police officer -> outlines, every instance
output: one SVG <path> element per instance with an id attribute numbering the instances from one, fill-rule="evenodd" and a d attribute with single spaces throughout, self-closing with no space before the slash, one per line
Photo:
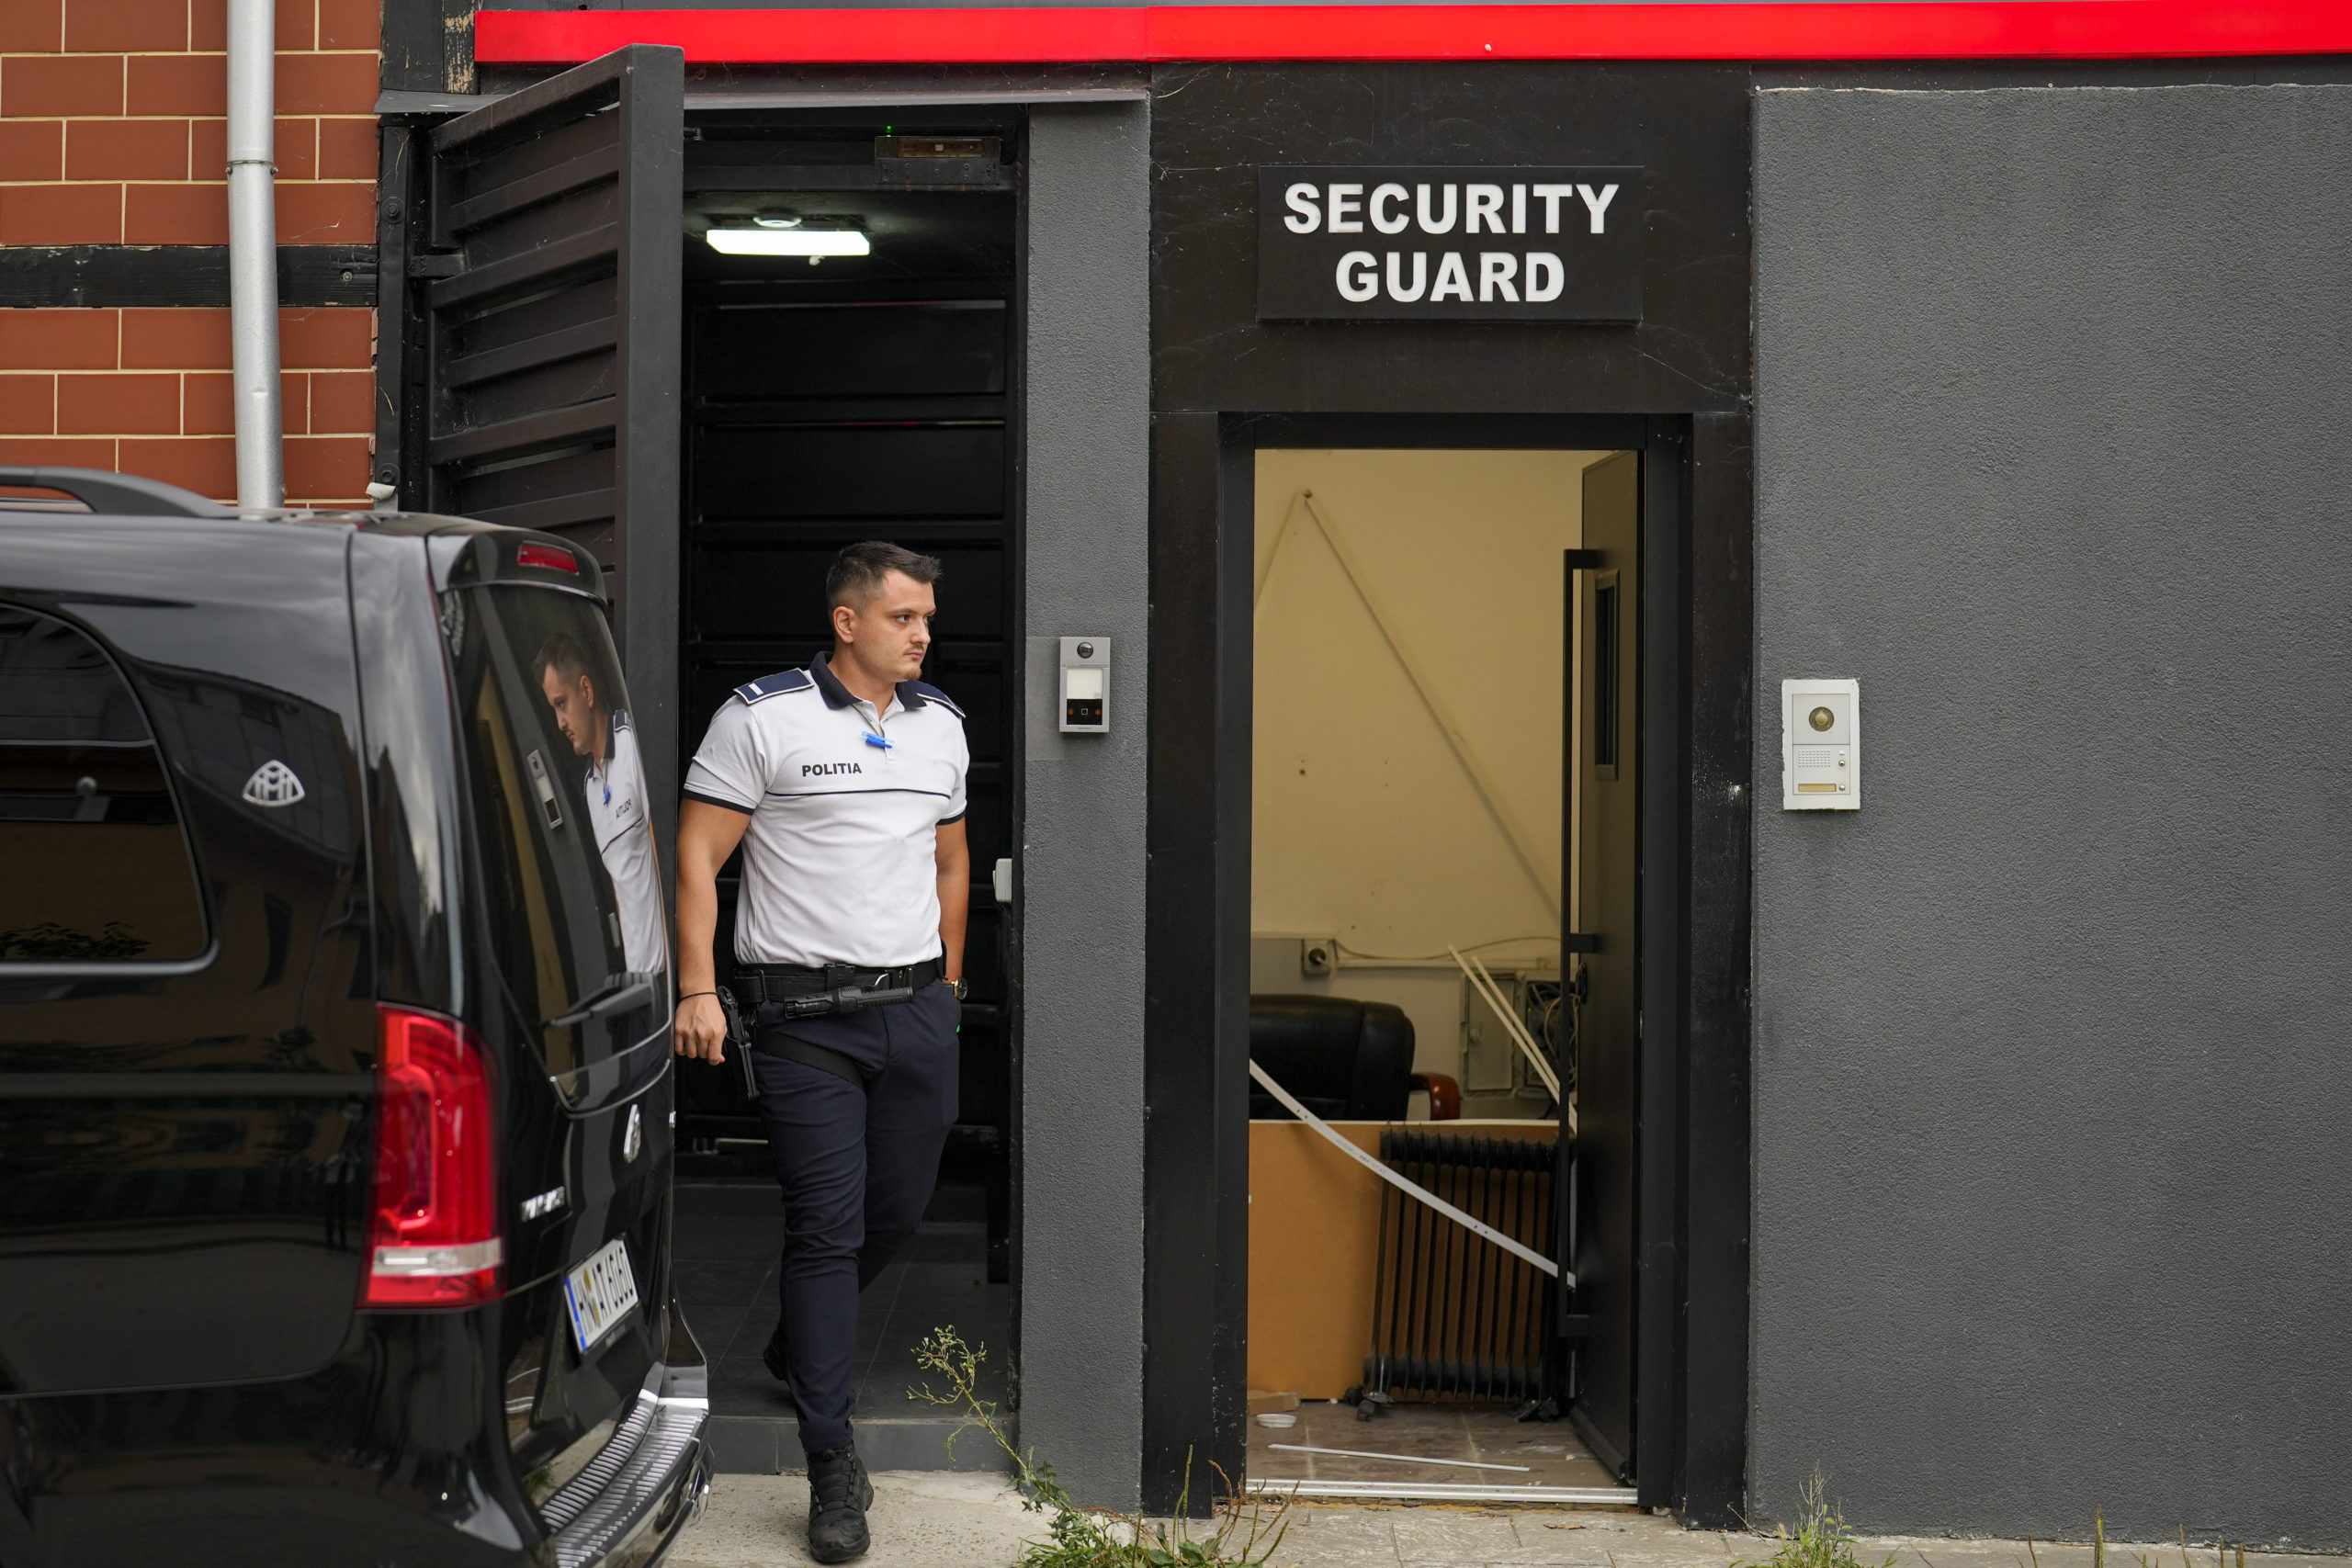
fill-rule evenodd
<path id="1" fill-rule="evenodd" d="M 616 689 L 616 681 L 607 680 L 601 691 L 586 649 L 571 635 L 557 632 L 543 645 L 537 660 L 542 692 L 572 750 L 588 761 L 583 788 L 590 825 L 619 903 L 626 966 L 635 972 L 654 972 L 666 968 L 666 946 L 654 852 L 644 807 L 644 783 L 634 731 L 626 711 L 607 706 L 602 693 Z"/>
<path id="2" fill-rule="evenodd" d="M 892 545 L 869 541 L 842 549 L 827 576 L 834 648 L 808 665 L 741 685 L 715 716 L 687 773 L 678 828 L 679 1054 L 718 1061 L 727 1026 L 714 994 L 715 876 L 740 841 L 744 851 L 733 991 L 751 1014 L 753 1073 L 787 1212 L 779 1323 L 769 1362 L 792 1386 L 811 1486 L 808 1550 L 820 1563 L 842 1562 L 866 1551 L 872 1490 L 854 1449 L 849 1415 L 859 1294 L 912 1235 L 928 1203 L 957 1101 L 957 1029 L 969 883 L 965 813 L 968 756 L 959 707 L 917 677 L 928 649 L 939 562 Z"/>

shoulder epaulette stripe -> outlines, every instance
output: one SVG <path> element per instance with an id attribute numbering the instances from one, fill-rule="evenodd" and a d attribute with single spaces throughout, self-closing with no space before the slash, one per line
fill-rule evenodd
<path id="1" fill-rule="evenodd" d="M 789 670 L 760 678 L 735 688 L 734 694 L 749 705 L 775 695 L 813 687 L 813 680 L 805 670 Z"/>
<path id="2" fill-rule="evenodd" d="M 917 681 L 906 683 L 927 702 L 937 702 L 953 713 L 961 720 L 967 716 L 958 704 L 939 689 L 925 682 Z"/>

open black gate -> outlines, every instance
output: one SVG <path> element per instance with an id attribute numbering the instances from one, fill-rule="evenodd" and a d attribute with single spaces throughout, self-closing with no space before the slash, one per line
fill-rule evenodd
<path id="1" fill-rule="evenodd" d="M 399 506 L 544 530 L 579 540 L 605 567 L 651 799 L 676 799 L 679 360 L 684 55 L 674 47 L 628 46 L 439 124 L 386 122 L 382 148 L 377 483 L 394 487 Z M 655 822 L 667 858 L 671 826 L 666 811 Z"/>

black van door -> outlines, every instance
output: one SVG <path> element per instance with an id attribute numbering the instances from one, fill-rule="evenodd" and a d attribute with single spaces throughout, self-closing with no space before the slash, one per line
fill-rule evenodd
<path id="1" fill-rule="evenodd" d="M 673 806 L 676 796 L 676 694 L 684 58 L 675 47 L 628 46 L 439 124 L 386 121 L 379 212 L 379 479 L 397 485 L 401 506 L 555 534 L 586 547 L 602 565 L 614 630 L 637 701 L 634 716 L 652 797 Z M 656 841 L 668 848 L 671 813 L 656 813 Z"/>
<path id="2" fill-rule="evenodd" d="M 438 615 L 452 678 L 468 840 L 469 933 L 466 1014 L 507 1075 L 505 1167 L 512 1229 L 501 1361 L 507 1434 L 534 1501 L 543 1505 L 630 1418 L 669 1343 L 669 1193 L 673 1172 L 670 953 L 661 860 L 629 693 L 596 595 L 594 558 L 551 538 L 484 532 L 469 536 L 447 570 Z"/>

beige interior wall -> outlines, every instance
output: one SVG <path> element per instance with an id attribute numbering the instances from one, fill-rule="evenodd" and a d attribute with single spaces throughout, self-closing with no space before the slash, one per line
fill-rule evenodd
<path id="1" fill-rule="evenodd" d="M 1564 632 L 1563 551 L 1580 544 L 1580 472 L 1606 453 L 1583 451 L 1274 450 L 1257 455 L 1252 908 L 1253 989 L 1320 990 L 1405 1004 L 1416 1025 L 1417 1066 L 1453 1071 L 1460 998 L 1447 944 L 1473 948 L 1498 968 L 1557 963 Z M 1294 952 L 1270 939 L 1336 935 L 1358 967 L 1319 983 L 1298 978 Z M 1493 790 L 1490 806 L 1406 671 L 1414 663 Z M 1398 654 L 1365 601 L 1367 591 L 1404 654 Z M 1364 584 L 1361 592 L 1342 562 L 1342 549 Z"/>

